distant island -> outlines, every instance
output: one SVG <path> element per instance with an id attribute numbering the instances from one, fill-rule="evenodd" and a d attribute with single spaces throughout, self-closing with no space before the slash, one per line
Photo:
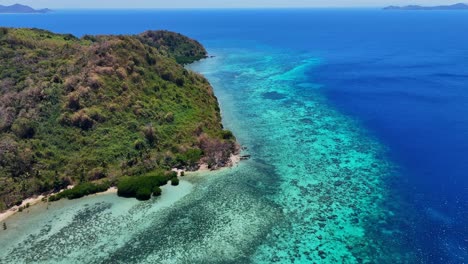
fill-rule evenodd
<path id="1" fill-rule="evenodd" d="M 399 6 L 389 6 L 384 8 L 384 10 L 468 10 L 468 4 L 459 3 L 457 4 L 450 5 L 432 6 L 421 6 L 417 5 Z"/>
<path id="2" fill-rule="evenodd" d="M 0 13 L 4 13 L 2 14 L 9 13 L 25 13 L 29 14 L 34 13 L 47 13 L 52 11 L 52 10 L 45 8 L 47 9 L 35 9 L 29 6 L 18 4 L 8 6 L 0 5 Z"/>

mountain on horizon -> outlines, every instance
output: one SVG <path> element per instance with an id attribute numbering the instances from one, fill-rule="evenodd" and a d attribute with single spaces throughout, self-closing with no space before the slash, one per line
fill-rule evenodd
<path id="1" fill-rule="evenodd" d="M 52 10 L 45 8 L 47 9 L 35 9 L 29 6 L 18 4 L 8 6 L 0 5 L 0 13 L 47 13 L 52 11 Z"/>
<path id="2" fill-rule="evenodd" d="M 468 10 L 468 5 L 463 3 L 459 3 L 457 4 L 450 5 L 430 6 L 411 5 L 405 6 L 389 6 L 382 9 L 386 10 Z"/>

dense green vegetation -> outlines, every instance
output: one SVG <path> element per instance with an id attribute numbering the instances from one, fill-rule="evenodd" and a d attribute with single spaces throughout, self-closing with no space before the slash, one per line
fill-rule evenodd
<path id="1" fill-rule="evenodd" d="M 200 162 L 206 162 L 212 168 L 226 165 L 232 152 L 236 151 L 235 139 L 229 131 L 223 130 L 217 100 L 208 81 L 201 75 L 187 70 L 181 65 L 206 57 L 206 51 L 199 43 L 179 34 L 165 31 L 149 31 L 135 36 L 85 36 L 79 39 L 71 35 L 62 35 L 36 29 L 22 29 L 0 28 L 0 211 L 32 195 L 61 189 L 71 184 L 77 185 L 76 190 L 59 196 L 73 197 L 99 189 L 100 185 L 88 185 L 84 183 L 106 180 L 113 186 L 122 176 L 137 177 L 153 170 L 168 170 L 173 167 L 191 170 L 198 168 Z"/>
<path id="2" fill-rule="evenodd" d="M 161 194 L 161 190 L 159 187 L 167 184 L 169 180 L 177 179 L 177 174 L 174 172 L 153 172 L 148 174 L 140 176 L 134 177 L 122 177 L 119 181 L 117 186 L 118 190 L 118 195 L 124 197 L 134 197 L 140 200 L 146 200 L 150 199 L 151 195 L 158 196 Z"/>
<path id="3" fill-rule="evenodd" d="M 87 195 L 93 194 L 106 191 L 110 187 L 110 183 L 109 182 L 97 183 L 90 182 L 86 182 L 86 183 L 79 184 L 71 189 L 68 189 L 57 194 L 49 196 L 49 201 L 54 201 L 59 200 L 63 198 L 73 199 L 77 199 L 83 197 Z"/>
<path id="4" fill-rule="evenodd" d="M 207 56 L 206 50 L 202 47 L 200 43 L 192 39 L 189 39 L 180 34 L 166 31 L 148 31 L 140 35 L 141 36 L 140 40 L 144 43 L 155 47 L 166 56 L 174 58 L 178 63 L 182 64 L 186 64 L 191 63 L 204 58 Z"/>

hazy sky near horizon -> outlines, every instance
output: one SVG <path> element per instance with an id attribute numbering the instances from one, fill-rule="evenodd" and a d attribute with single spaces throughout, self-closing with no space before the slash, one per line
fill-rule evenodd
<path id="1" fill-rule="evenodd" d="M 393 0 L 169 0 L 77 0 L 0 0 L 0 5 L 8 5 L 17 3 L 29 5 L 36 8 L 132 8 L 243 8 L 266 7 L 270 8 L 287 7 L 367 7 L 394 5 L 406 5 L 410 4 L 431 5 L 452 4 L 464 1 L 462 0 Z"/>

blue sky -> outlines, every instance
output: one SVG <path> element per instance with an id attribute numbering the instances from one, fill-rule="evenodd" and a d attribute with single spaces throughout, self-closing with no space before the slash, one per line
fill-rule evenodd
<path id="1" fill-rule="evenodd" d="M 449 0 L 377 0 L 0 0 L 0 4 L 7 5 L 17 3 L 25 4 L 38 8 L 46 7 L 53 8 L 238 8 L 268 7 L 272 8 L 279 7 L 367 7 L 394 5 L 402 5 L 415 4 L 428 5 L 451 4 L 459 2 L 464 0 L 457 0 L 453 1 Z"/>

